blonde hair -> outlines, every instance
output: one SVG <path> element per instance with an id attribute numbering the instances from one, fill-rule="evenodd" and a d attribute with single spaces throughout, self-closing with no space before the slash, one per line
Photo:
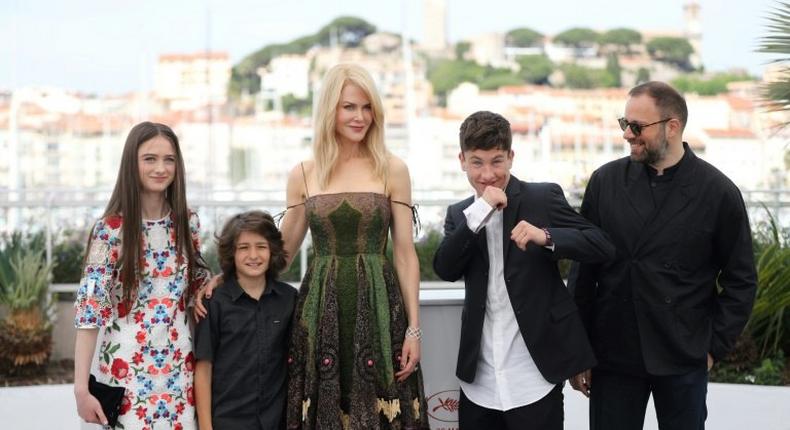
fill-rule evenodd
<path id="1" fill-rule="evenodd" d="M 353 64 L 340 64 L 331 68 L 326 74 L 323 81 L 315 118 L 314 145 L 315 170 L 319 186 L 323 189 L 327 187 L 334 167 L 339 155 L 339 146 L 336 135 L 336 114 L 342 90 L 346 85 L 353 84 L 360 88 L 370 101 L 372 113 L 372 122 L 365 136 L 363 149 L 372 160 L 374 164 L 374 175 L 385 182 L 388 171 L 388 157 L 389 153 L 384 144 L 384 113 L 380 97 L 370 74 L 363 67 Z"/>

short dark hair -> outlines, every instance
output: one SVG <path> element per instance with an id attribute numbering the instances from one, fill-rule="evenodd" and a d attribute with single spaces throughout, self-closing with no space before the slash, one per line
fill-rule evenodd
<path id="1" fill-rule="evenodd" d="M 653 99 L 663 119 L 668 118 L 675 118 L 679 120 L 681 124 L 681 131 L 685 128 L 688 118 L 688 110 L 686 102 L 682 95 L 670 85 L 666 83 L 658 81 L 649 81 L 633 88 L 628 92 L 629 96 L 633 97 L 645 94 Z"/>
<path id="2" fill-rule="evenodd" d="M 236 244 L 241 233 L 246 231 L 258 234 L 266 239 L 269 245 L 270 257 L 267 274 L 275 280 L 286 265 L 286 254 L 281 233 L 278 229 L 271 215 L 262 211 L 254 210 L 238 214 L 230 218 L 225 224 L 221 232 L 217 237 L 218 249 L 218 256 L 223 273 L 226 278 L 233 276 L 236 272 L 235 261 Z"/>
<path id="3" fill-rule="evenodd" d="M 480 149 L 484 150 L 497 149 L 510 151 L 511 147 L 512 139 L 510 124 L 503 116 L 489 111 L 479 111 L 472 114 L 465 119 L 461 125 L 459 132 L 461 152 Z"/>

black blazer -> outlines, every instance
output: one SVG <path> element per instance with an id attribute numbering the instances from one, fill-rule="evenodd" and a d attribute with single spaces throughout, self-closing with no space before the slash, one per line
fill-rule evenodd
<path id="1" fill-rule="evenodd" d="M 614 249 L 604 233 L 574 211 L 568 204 L 560 187 L 556 184 L 536 183 L 525 183 L 511 176 L 505 191 L 509 202 L 503 212 L 504 274 L 506 286 L 522 336 L 537 367 L 547 381 L 556 384 L 573 375 L 594 365 L 596 361 L 571 296 L 562 281 L 556 263 L 556 259 L 565 258 L 594 262 L 613 258 Z M 485 228 L 476 234 L 467 227 L 463 210 L 474 202 L 473 196 L 448 207 L 443 239 L 434 257 L 434 271 L 445 281 L 456 281 L 463 276 L 465 284 L 465 297 L 462 315 L 461 335 L 456 374 L 462 381 L 473 382 L 477 368 L 487 295 L 489 260 Z M 547 227 L 555 245 L 554 252 L 530 242 L 525 251 L 520 250 L 510 238 L 511 231 L 521 219 L 539 227 Z"/>
<path id="2" fill-rule="evenodd" d="M 744 203 L 737 187 L 717 169 L 697 157 L 684 142 L 685 153 L 671 182 L 671 188 L 663 204 L 653 211 L 652 204 L 649 180 L 643 164 L 630 161 L 627 157 L 606 164 L 593 173 L 587 187 L 581 213 L 606 232 L 617 248 L 617 260 L 598 265 L 582 264 L 574 267 L 569 281 L 601 366 L 620 366 L 630 359 L 643 360 L 644 370 L 655 375 L 681 374 L 705 366 L 708 352 L 719 361 L 732 349 L 736 338 L 748 320 L 756 291 L 756 280 L 749 223 Z M 642 357 L 635 356 L 629 345 L 638 345 Z"/>

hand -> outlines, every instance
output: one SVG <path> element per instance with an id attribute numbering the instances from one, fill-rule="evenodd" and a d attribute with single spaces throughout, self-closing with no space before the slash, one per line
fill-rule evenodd
<path id="1" fill-rule="evenodd" d="M 416 369 L 420 359 L 420 343 L 419 339 L 412 337 L 406 337 L 402 348 L 401 357 L 401 370 L 395 374 L 395 376 L 398 382 L 404 382 Z"/>
<path id="2" fill-rule="evenodd" d="M 100 402 L 86 390 L 85 392 L 75 393 L 75 396 L 77 405 L 78 415 L 86 422 L 96 424 L 107 425 L 108 421 L 103 412 Z"/>
<path id="3" fill-rule="evenodd" d="M 502 189 L 492 186 L 487 186 L 484 191 L 481 197 L 492 207 L 496 208 L 500 210 L 505 208 L 507 205 L 507 197 L 505 193 Z"/>
<path id="4" fill-rule="evenodd" d="M 580 392 L 589 398 L 590 394 L 591 384 L 591 369 L 588 369 L 570 378 L 569 381 L 573 389 Z"/>
<path id="5" fill-rule="evenodd" d="M 515 226 L 511 232 L 511 238 L 522 251 L 525 250 L 528 243 L 532 242 L 539 246 L 543 246 L 547 244 L 547 240 L 545 232 L 542 229 L 538 228 L 524 220 L 522 220 Z"/>
<path id="6" fill-rule="evenodd" d="M 214 289 L 218 287 L 223 281 L 223 274 L 213 276 L 210 280 L 204 287 L 198 289 L 195 301 L 195 305 L 193 311 L 193 315 L 196 322 L 208 315 L 208 309 L 203 305 L 202 298 L 210 299 Z"/>
<path id="7" fill-rule="evenodd" d="M 707 369 L 709 372 L 712 368 L 714 364 L 714 359 L 710 353 L 708 353 L 707 356 Z"/>

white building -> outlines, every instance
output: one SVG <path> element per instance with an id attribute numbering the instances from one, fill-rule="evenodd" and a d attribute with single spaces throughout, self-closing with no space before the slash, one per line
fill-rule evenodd
<path id="1" fill-rule="evenodd" d="M 266 111 L 269 103 L 274 111 L 282 112 L 281 102 L 283 97 L 289 94 L 298 99 L 308 99 L 310 91 L 310 82 L 309 78 L 310 60 L 306 55 L 283 55 L 273 58 L 267 66 L 259 69 L 258 74 L 261 80 L 261 88 L 258 97 L 259 111 Z"/>
<path id="2" fill-rule="evenodd" d="M 227 91 L 230 78 L 231 66 L 228 54 L 224 52 L 208 52 L 208 53 L 160 55 L 154 75 L 156 97 L 163 102 L 167 110 L 191 110 L 210 105 L 224 104 L 227 100 Z"/>

